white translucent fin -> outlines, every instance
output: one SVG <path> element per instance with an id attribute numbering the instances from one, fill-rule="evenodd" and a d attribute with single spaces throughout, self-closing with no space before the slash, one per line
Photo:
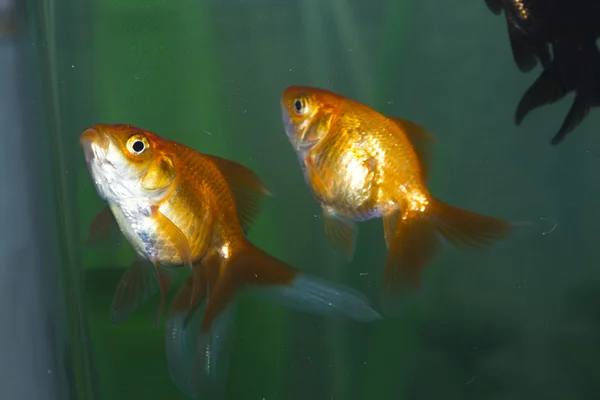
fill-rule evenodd
<path id="1" fill-rule="evenodd" d="M 353 259 L 357 238 L 357 231 L 356 224 L 352 221 L 342 218 L 337 215 L 329 207 L 324 207 L 323 211 L 324 227 L 326 239 L 332 247 L 336 255 L 344 257 L 347 262 L 351 262 Z"/>
<path id="2" fill-rule="evenodd" d="M 269 301 L 274 301 L 287 308 L 325 316 L 339 316 L 346 317 L 363 322 L 371 322 L 382 319 L 381 315 L 370 306 L 370 302 L 364 294 L 347 286 L 335 283 L 306 274 L 300 273 L 294 280 L 291 285 L 263 286 L 253 286 L 249 288 L 249 293 Z"/>
<path id="3" fill-rule="evenodd" d="M 185 313 L 175 314 L 168 317 L 165 327 L 165 338 L 168 366 L 171 378 L 177 388 L 189 397 L 195 399 L 206 399 L 217 400 L 225 397 L 226 383 L 236 330 L 235 321 L 235 314 L 236 308 L 235 301 L 232 301 L 213 322 L 209 331 L 205 333 L 200 332 L 199 324 L 194 322 L 195 318 L 184 328 Z"/>
<path id="4" fill-rule="evenodd" d="M 146 261 L 139 259 L 135 259 L 127 269 L 123 275 L 118 285 L 114 295 L 110 310 L 110 315 L 111 323 L 117 325 L 123 323 L 139 306 L 143 304 L 159 291 L 159 287 L 157 275 L 153 265 Z M 166 267 L 159 266 L 159 271 L 169 285 L 176 276 L 175 271 Z"/>
<path id="5" fill-rule="evenodd" d="M 169 315 L 165 323 L 165 342 L 168 366 L 172 381 L 178 389 L 188 396 L 192 396 L 194 392 L 194 371 L 196 371 L 195 365 L 193 341 L 190 330 L 190 325 L 185 329 L 183 328 L 186 315 L 182 314 Z"/>

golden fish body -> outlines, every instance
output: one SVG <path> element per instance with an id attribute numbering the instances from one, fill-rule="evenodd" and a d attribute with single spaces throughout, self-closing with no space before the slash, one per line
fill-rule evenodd
<path id="1" fill-rule="evenodd" d="M 99 124 L 87 129 L 80 138 L 89 170 L 99 195 L 107 202 L 111 212 L 102 211 L 93 224 L 106 230 L 111 215 L 139 256 L 151 262 L 159 282 L 162 298 L 157 315 L 158 320 L 169 284 L 169 273 L 158 266 L 188 266 L 192 274 L 180 289 L 171 306 L 167 320 L 165 338 L 171 376 L 176 385 L 189 396 L 196 397 L 206 388 L 219 384 L 224 375 L 230 348 L 234 299 L 240 290 L 248 289 L 288 307 L 324 315 L 342 315 L 364 322 L 377 320 L 382 317 L 368 305 L 368 300 L 361 294 L 348 287 L 310 276 L 262 251 L 247 240 L 244 234 L 258 214 L 260 200 L 269 193 L 255 173 L 240 164 L 218 157 L 199 153 L 185 146 L 132 126 Z M 135 261 L 124 275 L 113 300 L 113 321 L 120 321 L 155 291 L 147 269 Z M 187 325 L 191 314 L 205 298 L 206 306 L 199 334 L 193 335 Z M 189 342 L 197 341 L 198 352 L 190 351 Z"/>
<path id="2" fill-rule="evenodd" d="M 312 167 L 304 169 L 305 176 L 317 199 L 333 213 L 340 217 L 355 221 L 363 221 L 382 217 L 396 210 L 400 207 L 407 212 L 421 209 L 427 205 L 428 192 L 422 181 L 421 166 L 412 145 L 406 136 L 392 120 L 358 103 L 351 102 L 341 103 L 335 114 L 317 112 L 315 119 L 315 135 L 321 139 L 303 152 L 303 163 Z"/>
<path id="3" fill-rule="evenodd" d="M 292 86 L 283 91 L 281 101 L 282 115 L 286 133 L 299 159 L 306 182 L 323 208 L 326 238 L 336 251 L 352 260 L 357 234 L 355 222 L 383 218 L 384 236 L 389 251 L 384 274 L 384 300 L 389 308 L 389 302 L 404 284 L 416 287 L 419 283 L 419 271 L 428 264 L 439 249 L 439 234 L 460 248 L 478 248 L 490 244 L 506 235 L 511 224 L 505 221 L 459 209 L 433 198 L 427 188 L 429 146 L 434 140 L 422 126 L 409 121 L 386 116 L 364 105 L 327 90 L 304 86 Z"/>

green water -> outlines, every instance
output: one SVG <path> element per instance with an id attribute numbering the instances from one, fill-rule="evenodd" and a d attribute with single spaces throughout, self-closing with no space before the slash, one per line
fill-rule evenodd
<path id="1" fill-rule="evenodd" d="M 256 170 L 273 192 L 249 235 L 252 242 L 271 254 L 310 273 L 346 284 L 366 293 L 378 308 L 381 278 L 386 254 L 381 221 L 361 222 L 355 259 L 348 265 L 332 253 L 325 241 L 320 210 L 306 187 L 295 155 L 284 133 L 278 99 L 284 87 L 294 84 L 321 86 L 361 101 L 384 113 L 424 124 L 436 138 L 430 187 L 435 196 L 457 206 L 510 219 L 536 221 L 536 228 L 482 253 L 463 253 L 447 246 L 425 272 L 422 300 L 408 305 L 400 317 L 369 325 L 312 316 L 250 299 L 240 300 L 235 347 L 228 382 L 229 399 L 543 399 L 592 398 L 599 391 L 600 279 L 597 244 L 600 143 L 596 132 L 600 119 L 593 111 L 567 142 L 555 149 L 546 144 L 570 105 L 562 102 L 532 114 L 520 127 L 514 127 L 511 116 L 519 98 L 537 73 L 520 74 L 513 63 L 504 22 L 490 13 L 483 1 L 423 2 L 414 1 L 306 0 L 213 0 L 108 0 L 75 2 L 29 1 L 29 16 L 37 41 L 56 182 L 55 193 L 59 209 L 62 264 L 60 271 L 68 320 L 70 398 L 75 399 L 185 399 L 171 382 L 166 365 L 163 330 L 152 327 L 157 295 L 120 326 L 110 325 L 109 308 L 120 277 L 135 255 L 126 242 L 83 248 L 89 222 L 103 206 L 92 185 L 77 139 L 83 130 L 94 123 L 127 123 L 147 129 L 203 152 L 229 158 Z"/>

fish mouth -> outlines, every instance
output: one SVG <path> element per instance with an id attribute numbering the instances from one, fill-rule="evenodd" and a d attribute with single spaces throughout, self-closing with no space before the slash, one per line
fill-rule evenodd
<path id="1" fill-rule="evenodd" d="M 96 126 L 85 130 L 81 135 L 79 141 L 83 149 L 87 168 L 93 181 L 97 192 L 100 197 L 106 201 L 109 197 L 111 180 L 110 175 L 114 168 L 112 164 L 107 158 L 110 145 L 110 138 Z"/>
<path id="2" fill-rule="evenodd" d="M 312 118 L 304 119 L 301 123 L 297 125 L 293 123 L 290 112 L 291 105 L 288 105 L 283 99 L 281 101 L 282 118 L 286 134 L 294 150 L 299 154 L 304 155 L 309 149 L 313 147 L 315 143 L 307 142 L 303 140 L 306 133 L 312 123 Z"/>
<path id="3" fill-rule="evenodd" d="M 289 123 L 289 119 L 290 121 L 288 106 L 284 100 L 282 99 L 280 102 L 281 111 L 282 115 L 282 119 L 287 128 L 287 126 Z"/>
<path id="4" fill-rule="evenodd" d="M 86 161 L 89 163 L 93 160 L 99 158 L 100 153 L 104 153 L 108 147 L 109 143 L 108 137 L 103 133 L 94 128 L 88 128 L 81 134 L 80 139 L 80 144 L 83 148 Z"/>

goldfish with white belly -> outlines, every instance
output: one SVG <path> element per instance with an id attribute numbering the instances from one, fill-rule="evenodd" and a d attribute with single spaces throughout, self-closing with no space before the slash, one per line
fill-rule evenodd
<path id="1" fill-rule="evenodd" d="M 183 285 L 167 319 L 166 344 L 171 376 L 178 387 L 189 396 L 196 397 L 204 390 L 203 386 L 219 386 L 226 373 L 229 355 L 224 342 L 231 338 L 234 298 L 243 288 L 251 288 L 257 293 L 288 307 L 323 315 L 348 317 L 365 322 L 377 321 L 382 317 L 369 306 L 367 298 L 358 291 L 311 276 L 269 255 L 248 241 L 244 233 L 258 214 L 260 200 L 269 193 L 256 174 L 241 164 L 211 155 L 202 154 L 181 144 L 129 125 L 97 124 L 85 130 L 80 138 L 89 170 L 99 196 L 106 201 L 120 229 L 140 258 L 156 268 L 147 268 L 140 262 L 134 263 L 123 277 L 113 307 L 113 312 L 125 315 L 151 292 L 157 276 L 162 296 L 157 315 L 157 321 L 161 314 L 170 279 L 168 269 L 183 266 L 193 270 L 189 280 Z M 197 341 L 196 351 L 190 351 L 186 320 L 204 297 L 206 306 Z M 105 210 L 97 222 L 111 217 Z M 178 308 L 182 298 L 189 304 Z"/>

